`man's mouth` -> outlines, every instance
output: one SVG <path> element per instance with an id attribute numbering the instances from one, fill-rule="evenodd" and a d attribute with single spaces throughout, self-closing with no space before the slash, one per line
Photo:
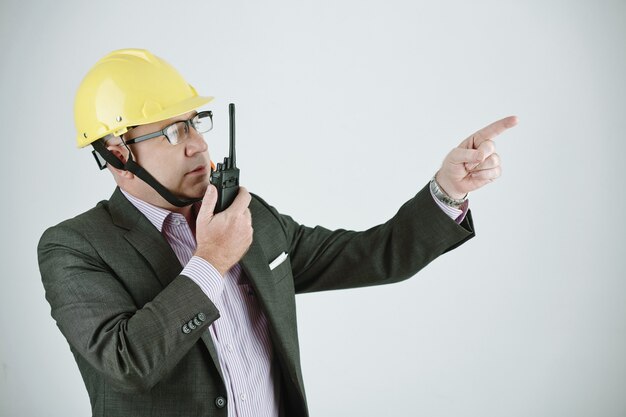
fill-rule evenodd
<path id="1" fill-rule="evenodd" d="M 204 174 L 207 172 L 207 168 L 206 165 L 201 165 L 196 167 L 191 171 L 189 171 L 186 175 Z"/>

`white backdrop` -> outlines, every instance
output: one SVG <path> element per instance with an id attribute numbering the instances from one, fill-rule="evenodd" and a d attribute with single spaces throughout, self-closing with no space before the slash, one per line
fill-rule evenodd
<path id="1" fill-rule="evenodd" d="M 387 219 L 431 178 L 446 153 L 472 132 L 505 115 L 518 114 L 521 124 L 496 140 L 503 163 L 503 178 L 470 196 L 478 237 L 429 265 L 414 278 L 398 285 L 298 296 L 302 361 L 310 408 L 313 416 L 614 416 L 626 416 L 626 328 L 624 147 L 623 125 L 626 113 L 626 5 L 625 1 L 410 1 L 406 0 L 262 1 L 30 1 L 0 0 L 0 119 L 2 131 L 2 279 L 0 285 L 0 416 L 89 416 L 89 399 L 69 348 L 50 316 L 36 261 L 36 243 L 45 228 L 86 210 L 110 195 L 115 184 L 107 172 L 98 172 L 89 151 L 74 148 L 73 97 L 81 78 L 100 57 L 116 48 L 143 47 L 171 62 L 202 94 L 215 95 L 216 130 L 206 137 L 214 160 L 226 155 L 228 101 L 237 103 L 238 157 L 243 183 L 279 209 L 306 224 L 362 230 Z"/>

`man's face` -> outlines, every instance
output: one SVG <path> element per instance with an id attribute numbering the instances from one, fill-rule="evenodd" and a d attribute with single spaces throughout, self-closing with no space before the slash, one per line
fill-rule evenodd
<path id="1" fill-rule="evenodd" d="M 207 145 L 202 136 L 195 129 L 190 128 L 185 139 L 175 145 L 170 144 L 164 135 L 134 144 L 128 145 L 133 153 L 136 162 L 146 170 L 171 192 L 179 197 L 188 198 L 195 198 L 203 196 L 209 183 L 210 171 L 210 160 Z M 188 120 L 197 113 L 194 111 L 159 122 L 135 127 L 123 136 L 125 141 L 158 131 L 177 121 Z"/>

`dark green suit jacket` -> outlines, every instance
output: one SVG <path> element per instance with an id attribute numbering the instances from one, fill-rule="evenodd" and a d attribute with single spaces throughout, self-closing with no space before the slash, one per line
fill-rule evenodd
<path id="1" fill-rule="evenodd" d="M 207 327 L 220 316 L 218 310 L 193 281 L 180 274 L 182 267 L 166 240 L 150 222 L 116 189 L 110 200 L 101 202 L 93 209 L 47 230 L 42 237 L 38 249 L 40 271 L 53 318 L 70 345 L 88 391 L 94 416 L 227 416 L 228 400 L 216 352 Z M 386 284 L 409 278 L 439 255 L 454 248 L 473 236 L 471 212 L 459 226 L 437 207 L 426 186 L 387 222 L 363 232 L 305 227 L 279 212 L 254 195 L 250 205 L 254 231 L 253 243 L 240 263 L 256 290 L 259 301 L 267 316 L 281 376 L 282 415 L 308 416 L 300 363 L 295 304 L 296 293 Z M 288 259 L 272 271 L 268 264 L 283 252 L 288 253 Z M 183 326 L 195 318 L 200 324 L 188 334 L 183 331 Z"/>

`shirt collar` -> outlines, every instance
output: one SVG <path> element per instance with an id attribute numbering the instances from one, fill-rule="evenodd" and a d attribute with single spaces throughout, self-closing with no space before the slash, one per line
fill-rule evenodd
<path id="1" fill-rule="evenodd" d="M 168 210 L 155 206 L 140 199 L 130 194 L 124 190 L 120 188 L 120 189 L 123 194 L 141 213 L 145 215 L 150 222 L 156 227 L 158 231 L 162 233 L 163 225 L 166 219 L 172 212 Z"/>
<path id="2" fill-rule="evenodd" d="M 170 216 L 175 215 L 182 217 L 181 218 L 183 222 L 185 218 L 177 213 L 174 213 L 166 209 L 155 206 L 132 195 L 120 188 L 120 190 L 125 197 L 155 226 L 160 233 L 162 233 L 164 225 Z M 201 202 L 197 202 L 193 204 L 192 215 L 196 216 L 201 206 Z"/>

